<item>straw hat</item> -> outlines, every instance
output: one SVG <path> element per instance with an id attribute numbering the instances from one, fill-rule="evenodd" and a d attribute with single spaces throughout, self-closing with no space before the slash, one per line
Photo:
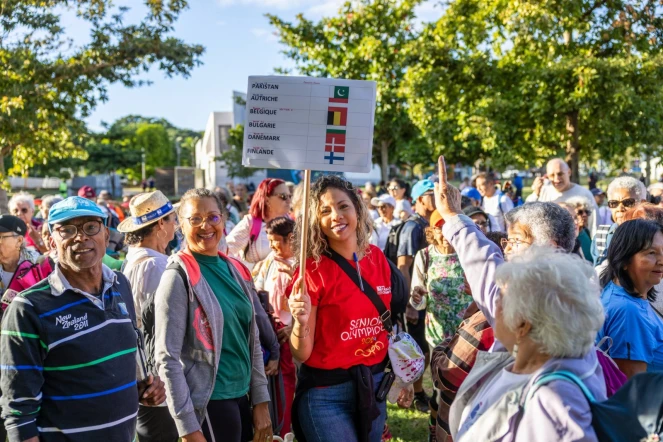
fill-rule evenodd
<path id="1" fill-rule="evenodd" d="M 162 192 L 157 190 L 153 192 L 139 194 L 132 198 L 129 204 L 129 208 L 131 215 L 119 224 L 117 230 L 123 233 L 127 233 L 134 232 L 154 223 L 175 211 L 175 209 L 169 200 Z"/>

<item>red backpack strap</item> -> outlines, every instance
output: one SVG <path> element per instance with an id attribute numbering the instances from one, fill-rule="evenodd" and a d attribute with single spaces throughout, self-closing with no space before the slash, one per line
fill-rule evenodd
<path id="1" fill-rule="evenodd" d="M 245 265 L 240 261 L 234 258 L 224 255 L 223 256 L 231 262 L 240 274 L 244 280 L 248 282 L 252 281 L 252 277 L 251 273 Z"/>

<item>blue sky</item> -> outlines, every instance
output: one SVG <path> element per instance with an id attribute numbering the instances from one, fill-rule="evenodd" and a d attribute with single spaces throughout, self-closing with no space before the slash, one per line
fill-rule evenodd
<path id="1" fill-rule="evenodd" d="M 344 0 L 190 0 L 190 8 L 183 13 L 176 24 L 176 36 L 189 43 L 201 44 L 207 48 L 202 58 L 203 64 L 192 71 L 190 77 L 185 79 L 181 77 L 168 78 L 162 73 L 155 69 L 143 77 L 152 81 L 152 85 L 132 89 L 119 85 L 110 85 L 108 93 L 109 101 L 100 104 L 87 120 L 90 130 L 101 130 L 101 121 L 111 123 L 118 118 L 130 114 L 164 118 L 177 126 L 197 130 L 203 130 L 210 112 L 231 110 L 233 90 L 246 91 L 248 75 L 259 75 L 272 74 L 275 67 L 291 67 L 292 63 L 280 53 L 282 49 L 264 14 L 273 13 L 287 20 L 294 20 L 295 15 L 302 12 L 310 19 L 333 15 L 342 4 Z M 428 21 L 438 18 L 442 11 L 431 1 L 418 8 L 418 18 Z M 63 22 L 68 29 L 78 34 L 77 38 L 84 38 L 85 29 L 71 17 L 63 16 Z M 129 13 L 128 19 L 140 19 L 142 12 L 140 6 Z M 134 0 L 119 3 L 129 5 L 139 3 Z"/>

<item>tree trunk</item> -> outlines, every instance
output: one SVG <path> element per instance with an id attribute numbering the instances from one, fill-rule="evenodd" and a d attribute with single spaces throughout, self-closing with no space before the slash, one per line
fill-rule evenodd
<path id="1" fill-rule="evenodd" d="M 645 163 L 643 170 L 644 170 L 645 181 L 645 185 L 649 187 L 651 180 L 651 170 L 650 163 L 652 158 L 651 155 L 651 151 L 649 147 L 647 149 Z"/>
<path id="2" fill-rule="evenodd" d="M 575 183 L 579 183 L 579 144 L 578 139 L 579 135 L 578 120 L 578 116 L 579 112 L 576 110 L 566 114 L 567 145 L 566 148 L 566 156 L 565 160 L 571 169 L 571 181 Z"/>
<path id="3" fill-rule="evenodd" d="M 0 215 L 9 214 L 8 201 L 8 197 L 7 192 L 1 185 L 1 180 L 8 180 L 8 178 L 5 174 L 4 160 L 4 156 L 0 153 Z"/>
<path id="4" fill-rule="evenodd" d="M 381 172 L 382 181 L 386 184 L 389 179 L 389 165 L 388 150 L 389 144 L 387 141 L 383 140 L 380 145 Z"/>

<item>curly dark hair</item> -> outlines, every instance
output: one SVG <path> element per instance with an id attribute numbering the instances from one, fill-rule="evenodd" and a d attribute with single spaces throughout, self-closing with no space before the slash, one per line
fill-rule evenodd
<path id="1" fill-rule="evenodd" d="M 372 231 L 372 223 L 369 212 L 355 187 L 348 181 L 338 175 L 325 175 L 317 179 L 312 185 L 310 199 L 308 225 L 302 227 L 301 215 L 298 219 L 295 229 L 296 243 L 295 256 L 300 257 L 302 229 L 307 228 L 309 233 L 306 254 L 307 258 L 313 258 L 317 264 L 322 255 L 327 251 L 329 246 L 326 238 L 320 226 L 320 197 L 330 189 L 337 189 L 342 191 L 348 196 L 354 207 L 357 214 L 357 252 L 366 253 L 369 249 L 369 238 Z"/>

